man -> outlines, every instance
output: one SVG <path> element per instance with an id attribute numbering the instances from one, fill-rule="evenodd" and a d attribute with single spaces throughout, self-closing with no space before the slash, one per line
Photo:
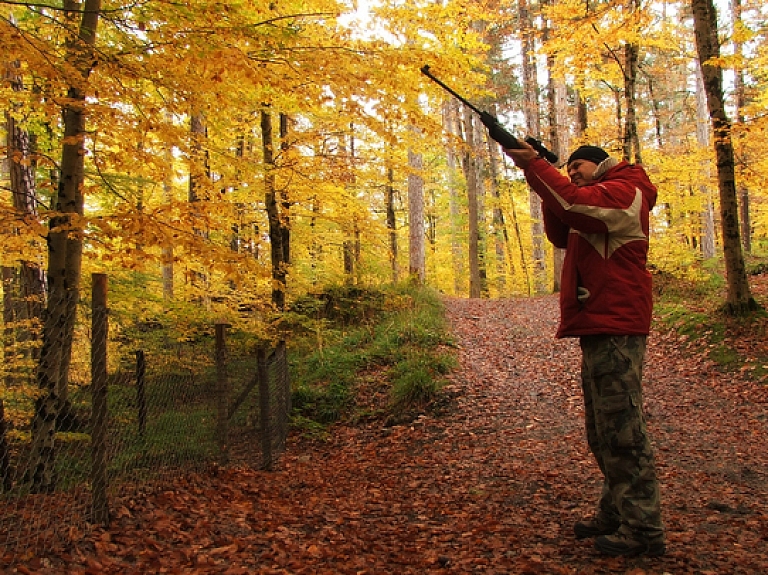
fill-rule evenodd
<path id="1" fill-rule="evenodd" d="M 653 455 L 642 409 L 642 368 L 652 312 L 651 277 L 646 268 L 649 233 L 649 213 L 655 204 L 657 192 L 642 167 L 618 161 L 597 146 L 581 146 L 568 158 L 567 169 L 570 181 L 526 144 L 520 149 L 505 149 L 506 153 L 524 173 L 529 185 L 542 198 L 545 229 L 548 238 L 555 246 L 566 249 L 561 282 L 560 304 L 561 314 L 557 337 L 579 337 L 582 354 L 581 374 L 584 397 L 587 441 L 604 478 L 602 493 L 594 517 L 576 523 L 573 529 L 577 538 L 596 537 L 595 546 L 600 552 L 613 556 L 662 555 L 665 549 L 658 483 Z"/>

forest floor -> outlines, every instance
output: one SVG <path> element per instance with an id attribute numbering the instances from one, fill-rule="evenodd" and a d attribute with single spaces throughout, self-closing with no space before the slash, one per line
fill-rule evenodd
<path id="1" fill-rule="evenodd" d="M 392 574 L 702 574 L 768 573 L 768 451 L 768 383 L 749 378 L 748 372 L 724 373 L 677 335 L 652 333 L 647 354 L 645 397 L 649 431 L 655 446 L 667 539 L 667 554 L 660 558 L 606 558 L 595 551 L 591 540 L 575 540 L 571 525 L 592 512 L 600 487 L 599 473 L 588 452 L 584 436 L 577 341 L 553 339 L 557 323 L 557 298 L 551 296 L 533 299 L 483 300 L 446 299 L 460 363 L 439 405 L 406 425 L 388 425 L 376 419 L 333 427 L 327 441 L 293 438 L 273 472 L 236 469 L 186 476 L 167 489 L 120 502 L 111 529 L 89 532 L 57 558 L 37 559 L 11 572 L 55 573 Z"/>

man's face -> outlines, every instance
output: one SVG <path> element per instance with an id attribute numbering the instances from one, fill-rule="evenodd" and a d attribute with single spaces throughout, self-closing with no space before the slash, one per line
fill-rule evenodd
<path id="1" fill-rule="evenodd" d="M 593 181 L 593 177 L 598 165 L 591 161 L 582 159 L 577 159 L 570 163 L 567 168 L 568 175 L 572 183 L 579 187 L 587 185 Z"/>

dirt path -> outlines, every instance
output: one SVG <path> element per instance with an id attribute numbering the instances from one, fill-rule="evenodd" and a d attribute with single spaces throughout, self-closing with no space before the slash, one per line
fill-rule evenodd
<path id="1" fill-rule="evenodd" d="M 446 306 L 456 335 L 461 365 L 447 390 L 453 400 L 450 406 L 407 425 L 383 427 L 380 421 L 354 427 L 338 426 L 329 442 L 291 444 L 275 472 L 229 471 L 212 476 L 191 477 L 165 492 L 125 502 L 111 530 L 82 540 L 70 555 L 68 573 L 145 573 L 372 574 L 568 574 L 625 573 L 634 575 L 671 573 L 724 574 L 768 572 L 767 460 L 763 443 L 768 427 L 765 390 L 737 378 L 720 376 L 707 364 L 680 354 L 680 342 L 650 337 L 646 393 L 649 427 L 657 450 L 669 551 L 665 558 L 624 560 L 600 557 L 588 541 L 576 541 L 570 529 L 574 521 L 589 513 L 598 492 L 598 477 L 583 440 L 577 344 L 572 340 L 553 340 L 557 315 L 556 297 L 492 301 L 447 299 Z M 49 568 L 38 573 L 64 572 Z"/>

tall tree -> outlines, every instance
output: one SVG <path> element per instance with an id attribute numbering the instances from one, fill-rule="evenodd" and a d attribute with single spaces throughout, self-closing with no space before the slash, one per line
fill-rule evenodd
<path id="1" fill-rule="evenodd" d="M 265 174 L 265 203 L 269 224 L 269 229 L 272 278 L 272 303 L 278 311 L 284 311 L 286 300 L 286 285 L 290 248 L 289 244 L 290 238 L 287 228 L 287 199 L 281 198 L 277 183 L 277 174 L 278 168 L 274 146 L 273 119 L 269 108 L 265 107 L 261 113 L 261 127 Z M 287 142 L 287 120 L 281 114 L 281 142 Z"/>
<path id="2" fill-rule="evenodd" d="M 526 128 L 529 134 L 539 137 L 541 130 L 541 123 L 539 97 L 538 73 L 535 57 L 535 41 L 533 17 L 529 8 L 528 0 L 518 0 L 519 21 L 522 32 L 522 74 L 524 97 L 524 112 Z M 533 289 L 536 294 L 546 293 L 547 289 L 546 275 L 547 275 L 542 207 L 540 198 L 535 193 L 530 193 L 529 198 L 533 244 L 532 258 L 534 267 L 533 278 L 534 284 Z"/>
<path id="3" fill-rule="evenodd" d="M 425 231 L 424 202 L 423 155 L 409 148 L 408 155 L 409 170 L 407 179 L 408 185 L 408 210 L 409 232 L 409 277 L 420 284 L 424 283 L 426 276 Z"/>
<path id="4" fill-rule="evenodd" d="M 475 130 L 474 126 L 475 118 L 472 111 L 464 106 L 463 115 L 463 124 L 466 143 L 462 165 L 464 172 L 467 190 L 467 201 L 468 233 L 469 297 L 474 298 L 481 298 L 483 287 L 481 277 L 481 259 L 482 255 L 481 244 L 479 188 L 477 164 L 478 160 L 475 150 Z"/>
<path id="5" fill-rule="evenodd" d="M 568 131 L 564 129 L 566 116 L 565 109 L 565 98 L 566 88 L 564 82 L 555 75 L 556 60 L 553 54 L 548 53 L 546 58 L 547 66 L 547 113 L 549 128 L 549 147 L 556 156 L 563 162 L 563 153 L 568 149 L 570 140 Z M 561 277 L 565 250 L 553 246 L 553 291 L 560 292 Z M 545 19 L 543 24 L 542 37 L 544 44 L 548 42 L 552 33 L 550 19 Z M 544 5 L 549 5 L 552 0 L 544 0 Z"/>
<path id="6" fill-rule="evenodd" d="M 716 256 L 716 246 L 715 211 L 711 187 L 703 182 L 699 187 L 699 192 L 702 198 L 704 208 L 699 216 L 702 223 L 702 231 L 700 235 L 701 253 L 704 258 L 709 259 Z M 696 79 L 696 141 L 702 149 L 709 149 L 711 137 L 709 126 L 709 118 L 702 74 L 701 67 L 697 66 L 695 75 Z M 706 159 L 701 160 L 701 169 L 705 182 L 711 181 L 710 162 Z"/>
<path id="7" fill-rule="evenodd" d="M 446 142 L 446 156 L 448 177 L 451 258 L 453 271 L 453 292 L 455 296 L 462 293 L 462 280 L 465 274 L 465 259 L 461 235 L 463 212 L 459 198 L 458 171 L 457 166 L 458 162 L 453 142 L 459 139 L 462 132 L 458 100 L 452 98 L 444 101 L 442 108 L 444 125 L 448 134 L 453 137 Z"/>
<path id="8" fill-rule="evenodd" d="M 745 71 L 742 63 L 744 56 L 744 43 L 742 37 L 743 22 L 742 17 L 743 10 L 741 0 L 731 0 L 731 10 L 733 21 L 733 50 L 736 63 L 733 70 L 733 90 L 735 98 L 735 128 L 742 128 L 745 124 L 744 110 L 746 105 Z M 752 228 L 750 214 L 750 196 L 748 187 L 742 179 L 738 183 L 738 197 L 740 212 L 740 232 L 744 251 L 748 253 L 752 252 Z M 744 145 L 741 154 L 743 163 L 747 163 L 749 155 Z"/>
<path id="9" fill-rule="evenodd" d="M 722 71 L 718 62 L 720 55 L 717 12 L 713 0 L 692 0 L 694 28 L 699 64 L 701 68 L 712 129 L 716 159 L 720 202 L 720 211 L 728 289 L 725 309 L 731 314 L 742 315 L 759 307 L 751 294 L 747 277 L 739 230 L 738 206 L 736 193 L 734 153 L 731 136 L 731 124 L 726 112 L 723 86 Z"/>
<path id="10" fill-rule="evenodd" d="M 397 229 L 397 222 L 395 204 L 395 198 L 396 192 L 394 180 L 394 168 L 390 165 L 388 160 L 386 168 L 385 199 L 386 225 L 388 232 L 389 257 L 390 261 L 392 282 L 396 284 L 399 280 L 398 250 Z"/>
<path id="11" fill-rule="evenodd" d="M 637 127 L 636 104 L 636 89 L 639 53 L 637 44 L 627 42 L 624 47 L 624 100 L 626 111 L 626 117 L 624 126 L 623 147 L 623 155 L 625 160 L 642 164 L 640 145 Z"/>
<path id="12" fill-rule="evenodd" d="M 87 0 L 81 5 L 73 0 L 64 0 L 64 15 L 69 22 L 75 22 L 78 15 L 81 19 L 76 34 L 67 43 L 65 59 L 70 72 L 67 78 L 68 88 L 62 111 L 64 134 L 60 167 L 61 177 L 55 205 L 57 214 L 51 219 L 48 237 L 48 275 L 49 295 L 43 330 L 43 341 L 37 377 L 42 394 L 36 403 L 32 427 L 32 448 L 29 467 L 26 476 L 33 492 L 51 492 L 56 486 L 56 462 L 55 443 L 56 423 L 62 417 L 67 401 L 68 374 L 79 294 L 83 244 L 84 172 L 86 126 L 86 99 L 89 75 L 96 60 L 94 49 L 101 8 L 101 0 Z"/>
<path id="13" fill-rule="evenodd" d="M 4 319 L 6 326 L 5 344 L 8 348 L 5 358 L 8 383 L 20 383 L 23 378 L 17 371 L 17 359 L 28 360 L 37 360 L 39 355 L 38 335 L 45 299 L 45 287 L 42 266 L 33 258 L 22 256 L 17 269 L 8 271 L 8 278 L 4 267 L 4 297 L 10 302 L 5 307 Z M 24 224 L 38 220 L 38 197 L 35 171 L 37 164 L 33 137 L 16 116 L 17 109 L 6 111 L 7 158 L 12 201 L 16 219 L 21 224 L 16 228 L 21 228 Z M 22 78 L 14 72 L 18 69 L 18 61 L 8 65 L 8 77 L 14 92 L 24 91 Z M 39 243 L 32 240 L 29 252 L 33 254 L 39 253 Z"/>

